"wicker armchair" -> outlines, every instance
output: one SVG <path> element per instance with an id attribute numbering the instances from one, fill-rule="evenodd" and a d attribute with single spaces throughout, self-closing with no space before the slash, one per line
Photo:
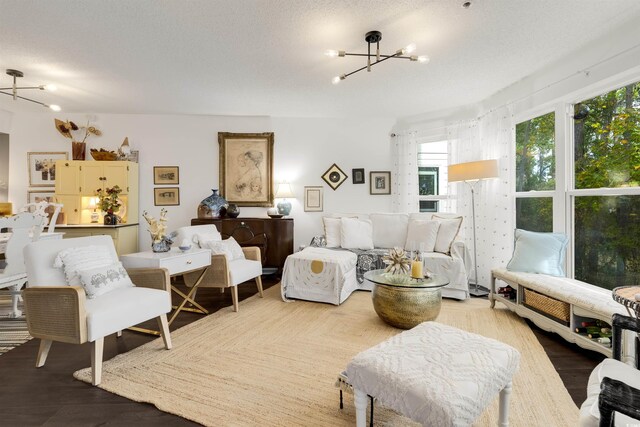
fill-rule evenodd
<path id="1" fill-rule="evenodd" d="M 637 368 L 639 347 L 636 338 L 636 367 L 620 362 L 622 351 L 622 333 L 624 329 L 640 333 L 640 320 L 614 313 L 612 321 L 613 335 L 612 334 L 613 354 L 613 359 L 606 359 L 598 365 L 590 375 L 587 391 L 587 398 L 580 408 L 580 426 L 627 426 L 640 424 L 640 415 L 640 372 Z"/>
<path id="2" fill-rule="evenodd" d="M 218 254 L 212 254 L 211 264 L 201 282 L 198 286 L 198 289 L 208 287 L 224 289 L 229 287 L 231 291 L 234 312 L 238 312 L 238 294 L 237 285 L 241 284 L 253 279 L 256 283 L 260 296 L 263 297 L 263 290 L 261 278 L 262 270 L 261 255 L 260 248 L 256 247 L 243 247 L 242 249 L 246 259 L 239 259 L 228 261 L 224 255 Z M 176 240 L 180 242 L 184 240 L 194 241 L 194 236 L 200 233 L 208 233 L 212 232 L 217 233 L 216 225 L 201 225 L 178 228 Z M 195 284 L 200 276 L 199 272 L 188 273 L 183 276 L 186 286 L 191 287 Z"/>
<path id="3" fill-rule="evenodd" d="M 148 320 L 156 317 L 166 349 L 171 349 L 171 343 L 166 314 L 171 310 L 169 287 L 169 276 L 166 269 L 140 269 L 128 270 L 129 275 L 136 286 L 116 289 L 92 299 L 87 299 L 83 288 L 66 285 L 64 274 L 61 270 L 53 267 L 55 257 L 62 249 L 94 245 L 107 246 L 114 262 L 118 260 L 112 239 L 108 236 L 92 236 L 79 238 L 59 240 L 43 240 L 26 245 L 24 252 L 28 281 L 27 287 L 23 292 L 29 332 L 33 337 L 41 340 L 37 358 L 36 367 L 43 367 L 53 341 L 77 344 L 92 342 L 91 354 L 92 382 L 96 386 L 101 382 L 102 360 L 104 337 Z"/>

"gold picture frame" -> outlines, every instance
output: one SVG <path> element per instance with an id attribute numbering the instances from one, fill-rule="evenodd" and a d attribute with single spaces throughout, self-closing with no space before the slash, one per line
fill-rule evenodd
<path id="1" fill-rule="evenodd" d="M 29 179 L 29 187 L 55 187 L 55 162 L 58 160 L 68 160 L 68 152 L 28 152 L 27 156 Z"/>
<path id="2" fill-rule="evenodd" d="M 273 156 L 274 132 L 256 133 L 238 133 L 218 132 L 219 150 L 219 173 L 220 193 L 228 202 L 243 206 L 272 207 L 274 202 L 273 173 Z"/>
<path id="3" fill-rule="evenodd" d="M 159 187 L 154 189 L 154 206 L 176 206 L 180 205 L 180 191 L 179 187 Z"/>
<path id="4" fill-rule="evenodd" d="M 153 166 L 154 185 L 175 185 L 179 184 L 179 166 Z"/>

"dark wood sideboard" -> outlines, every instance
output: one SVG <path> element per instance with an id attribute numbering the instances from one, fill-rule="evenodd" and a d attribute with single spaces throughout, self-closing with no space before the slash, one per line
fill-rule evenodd
<path id="1" fill-rule="evenodd" d="M 214 224 L 223 237 L 234 237 L 241 246 L 259 246 L 263 254 L 263 266 L 279 268 L 277 273 L 281 273 L 287 256 L 293 253 L 294 243 L 294 222 L 292 218 L 273 219 L 269 218 L 238 218 L 204 219 L 193 218 L 190 225 Z"/>

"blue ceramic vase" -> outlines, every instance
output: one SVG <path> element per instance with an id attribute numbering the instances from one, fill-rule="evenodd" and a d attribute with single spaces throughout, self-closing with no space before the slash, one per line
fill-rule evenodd
<path id="1" fill-rule="evenodd" d="M 221 208 L 225 213 L 227 208 L 228 204 L 224 198 L 218 194 L 218 189 L 212 189 L 212 195 L 202 200 L 198 207 L 198 211 L 197 213 L 199 219 L 220 218 L 221 216 Z"/>

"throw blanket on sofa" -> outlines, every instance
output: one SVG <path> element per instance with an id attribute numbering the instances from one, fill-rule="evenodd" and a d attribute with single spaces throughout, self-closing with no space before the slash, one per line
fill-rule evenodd
<path id="1" fill-rule="evenodd" d="M 368 271 L 377 269 L 381 269 L 386 267 L 382 259 L 383 256 L 388 254 L 389 250 L 387 249 L 377 249 L 365 250 L 357 249 L 335 248 L 326 248 L 326 241 L 323 236 L 317 236 L 312 239 L 310 246 L 315 247 L 322 247 L 326 249 L 340 251 L 348 251 L 357 254 L 356 273 L 356 277 L 359 284 L 364 283 L 364 274 Z"/>

